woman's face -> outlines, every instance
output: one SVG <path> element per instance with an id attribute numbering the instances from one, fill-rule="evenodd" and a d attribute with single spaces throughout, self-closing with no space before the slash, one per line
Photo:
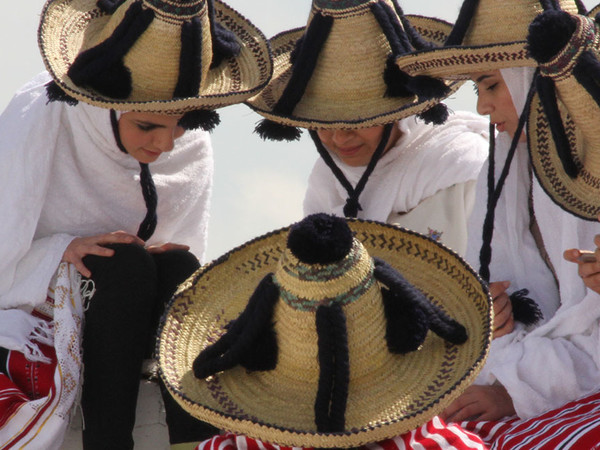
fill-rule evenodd
<path id="1" fill-rule="evenodd" d="M 384 125 L 366 128 L 345 130 L 337 129 L 325 129 L 317 130 L 317 133 L 323 145 L 337 156 L 346 164 L 353 167 L 366 166 L 380 143 L 384 129 Z M 400 131 L 397 126 L 394 126 L 385 151 L 389 150 L 400 137 Z"/>
<path id="2" fill-rule="evenodd" d="M 471 78 L 476 86 L 478 95 L 477 108 L 478 113 L 482 115 L 489 115 L 491 124 L 494 124 L 498 132 L 507 132 L 512 138 L 518 128 L 519 116 L 514 105 L 508 88 L 499 70 L 490 71 L 471 74 Z M 526 137 L 522 135 L 520 140 L 523 141 Z"/>
<path id="3" fill-rule="evenodd" d="M 119 119 L 119 130 L 121 141 L 124 147 L 131 156 L 142 163 L 151 163 L 157 160 L 163 152 L 168 152 L 173 149 L 175 140 L 180 137 L 185 133 L 184 129 L 177 124 L 182 115 L 168 115 L 139 112 L 126 112 L 121 115 Z"/>

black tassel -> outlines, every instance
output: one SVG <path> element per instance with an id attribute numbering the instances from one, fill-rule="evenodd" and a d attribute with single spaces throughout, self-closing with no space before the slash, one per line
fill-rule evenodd
<path id="1" fill-rule="evenodd" d="M 241 47 L 234 33 L 224 28 L 221 24 L 217 22 L 215 16 L 213 0 L 209 0 L 207 1 L 210 18 L 211 33 L 212 41 L 213 55 L 210 68 L 214 68 L 220 65 L 223 60 L 240 55 Z"/>
<path id="2" fill-rule="evenodd" d="M 291 252 L 301 261 L 307 264 L 330 264 L 343 259 L 352 250 L 353 240 L 353 235 L 345 220 L 342 218 L 323 213 L 310 215 L 292 226 L 288 236 L 287 245 Z"/>
<path id="3" fill-rule="evenodd" d="M 179 63 L 179 74 L 177 83 L 173 94 L 174 98 L 184 98 L 197 96 L 200 88 L 202 68 L 202 26 L 199 17 L 195 17 L 189 22 L 185 22 L 181 28 L 181 45 Z"/>
<path id="4" fill-rule="evenodd" d="M 476 10 L 479 4 L 479 0 L 464 0 L 457 19 L 445 43 L 445 46 L 461 45 L 472 21 Z"/>
<path id="5" fill-rule="evenodd" d="M 257 125 L 254 130 L 263 140 L 268 139 L 278 141 L 296 141 L 300 139 L 301 135 L 301 131 L 296 127 L 277 123 L 268 119 L 262 119 Z"/>
<path id="6" fill-rule="evenodd" d="M 428 298 L 420 291 L 412 285 L 398 272 L 391 266 L 384 261 L 378 258 L 374 258 L 375 268 L 374 274 L 376 279 L 386 286 L 395 295 L 401 298 L 406 302 L 423 311 L 428 320 L 430 329 L 439 336 L 452 343 L 458 345 L 464 343 L 468 337 L 466 329 L 459 323 L 450 317 L 445 313 L 436 305 L 430 302 Z"/>
<path id="7" fill-rule="evenodd" d="M 527 49 L 533 58 L 538 62 L 543 64 L 554 58 L 568 43 L 576 29 L 577 23 L 571 15 L 564 11 L 548 10 L 538 15 L 529 26 L 527 41 Z"/>
<path id="8" fill-rule="evenodd" d="M 215 110 L 194 110 L 186 112 L 179 120 L 177 124 L 186 130 L 192 130 L 200 128 L 206 131 L 212 131 L 220 122 L 220 116 Z"/>
<path id="9" fill-rule="evenodd" d="M 349 356 L 347 336 L 346 319 L 339 303 L 334 303 L 328 306 L 319 306 L 316 313 L 316 326 L 318 337 L 318 354 L 320 370 L 317 394 L 314 407 L 315 415 L 315 422 L 318 432 L 330 433 L 344 431 L 345 425 L 345 415 L 349 386 Z"/>
<path id="10" fill-rule="evenodd" d="M 573 70 L 573 73 L 578 82 L 583 86 L 600 107 L 600 63 L 594 53 L 586 49 L 580 56 Z"/>
<path id="11" fill-rule="evenodd" d="M 213 344 L 204 349 L 196 358 L 193 364 L 193 370 L 196 377 L 201 379 L 229 369 L 239 365 L 253 371 L 267 371 L 276 368 L 278 347 L 276 341 L 276 336 L 273 326 L 273 313 L 275 305 L 279 297 L 279 289 L 273 280 L 273 274 L 268 274 L 261 281 L 252 295 L 245 309 L 236 320 L 232 322 L 223 336 Z"/>
<path id="12" fill-rule="evenodd" d="M 576 178 L 579 173 L 579 169 L 572 158 L 571 145 L 565 130 L 557 103 L 554 81 L 551 78 L 539 76 L 537 82 L 537 90 L 545 113 L 547 117 L 552 136 L 556 147 L 556 150 L 560 159 L 564 170 L 567 175 L 572 178 Z"/>
<path id="13" fill-rule="evenodd" d="M 126 13 L 123 20 L 108 39 L 96 46 L 81 53 L 75 60 L 68 71 L 68 75 L 77 86 L 87 86 L 108 97 L 122 99 L 129 97 L 132 90 L 132 83 L 130 71 L 124 66 L 123 58 L 148 27 L 154 18 L 154 10 L 142 8 L 141 2 L 134 2 Z"/>
<path id="14" fill-rule="evenodd" d="M 102 11 L 105 13 L 109 14 L 113 14 L 126 0 L 98 0 L 97 3 L 97 7 Z"/>
<path id="15" fill-rule="evenodd" d="M 436 125 L 440 125 L 446 122 L 449 116 L 448 109 L 446 105 L 441 102 L 425 111 L 418 114 L 418 117 L 422 119 L 426 124 L 432 123 Z"/>
<path id="16" fill-rule="evenodd" d="M 46 84 L 46 94 L 48 99 L 48 103 L 56 101 L 64 102 L 70 106 L 74 106 L 78 104 L 78 100 L 72 97 L 65 92 L 54 80 Z"/>
<path id="17" fill-rule="evenodd" d="M 527 296 L 530 292 L 526 289 L 523 289 L 513 292 L 510 296 L 511 303 L 514 320 L 522 323 L 527 326 L 536 324 L 543 318 L 543 314 L 535 301 Z"/>
<path id="18" fill-rule="evenodd" d="M 429 322 L 428 317 L 424 310 L 417 304 L 409 301 L 389 289 L 383 288 L 382 293 L 384 309 L 386 320 L 386 339 L 388 348 L 391 353 L 400 354 L 405 354 L 409 352 L 415 351 L 421 346 L 425 339 L 429 328 Z"/>

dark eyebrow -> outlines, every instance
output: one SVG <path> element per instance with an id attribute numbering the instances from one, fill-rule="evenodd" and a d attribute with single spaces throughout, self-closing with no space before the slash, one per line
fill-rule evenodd
<path id="1" fill-rule="evenodd" d="M 156 128 L 162 128 L 166 127 L 164 125 L 152 122 L 150 122 L 142 120 L 136 120 L 136 123 L 143 126 L 150 127 L 150 126 Z"/>
<path id="2" fill-rule="evenodd" d="M 477 84 L 486 79 L 492 77 L 492 75 L 487 74 L 483 74 L 485 75 L 482 75 L 475 80 L 475 84 L 476 82 Z"/>

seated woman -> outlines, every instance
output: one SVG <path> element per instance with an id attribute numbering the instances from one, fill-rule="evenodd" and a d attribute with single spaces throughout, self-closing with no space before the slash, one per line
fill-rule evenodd
<path id="1" fill-rule="evenodd" d="M 0 117 L 0 207 L 4 213 L 0 226 L 0 350 L 1 368 L 0 447 L 59 449 L 81 387 L 84 449 L 130 449 L 143 359 L 153 353 L 156 329 L 165 304 L 179 284 L 198 268 L 204 257 L 213 168 L 212 149 L 207 131 L 219 121 L 214 108 L 241 101 L 256 92 L 269 78 L 271 61 L 266 40 L 260 31 L 220 1 L 123 2 L 67 0 L 47 3 L 42 14 L 39 35 L 40 48 L 49 73 L 41 74 L 21 89 Z M 190 417 L 164 393 L 171 443 L 181 443 L 214 433 L 214 429 Z M 210 45 L 197 46 L 198 39 Z M 238 70 L 242 59 L 245 70 Z"/>
<path id="2" fill-rule="evenodd" d="M 549 196 L 528 154 L 536 152 L 533 137 L 542 132 L 548 138 L 551 130 L 541 121 L 529 120 L 526 134 L 530 144 L 529 152 L 521 134 L 529 113 L 539 110 L 539 100 L 533 94 L 532 83 L 540 84 L 535 68 L 538 63 L 526 49 L 529 27 L 545 10 L 573 15 L 584 11 L 583 4 L 574 1 L 544 2 L 506 1 L 499 9 L 498 2 L 481 0 L 476 9 L 472 2 L 466 1 L 445 49 L 434 53 L 413 55 L 399 66 L 413 74 L 436 75 L 425 68 L 436 60 L 436 69 L 447 76 L 469 73 L 478 84 L 480 97 L 478 105 L 481 113 L 488 114 L 499 132 L 487 168 L 482 171 L 472 225 L 479 233 L 470 233 L 469 237 L 483 236 L 471 243 L 467 255 L 468 260 L 478 267 L 483 277 L 491 281 L 508 280 L 515 291 L 527 289 L 545 317 L 538 327 L 515 325 L 515 331 L 494 341 L 486 364 L 474 386 L 470 387 L 446 410 L 444 417 L 451 421 L 473 420 L 472 429 L 484 427 L 480 420 L 495 420 L 514 415 L 522 419 L 532 418 L 596 391 L 600 368 L 597 347 L 600 316 L 600 299 L 597 293 L 586 289 L 573 267 L 562 258 L 566 248 L 586 248 L 596 233 L 596 225 L 568 212 Z M 514 27 L 499 27 L 490 37 L 489 24 L 501 18 Z M 560 45 L 560 41 L 545 37 L 542 44 Z"/>
<path id="3" fill-rule="evenodd" d="M 335 2 L 314 0 L 309 22 L 305 28 L 287 31 L 271 39 L 275 63 L 273 79 L 260 94 L 248 101 L 252 107 L 267 118 L 256 129 L 262 136 L 274 139 L 293 139 L 300 135 L 296 127 L 308 128 L 320 156 L 310 176 L 304 203 L 304 215 L 321 212 L 398 224 L 429 236 L 464 255 L 467 239 L 467 219 L 472 209 L 476 179 L 487 154 L 487 126 L 484 120 L 471 113 L 448 114 L 441 100 L 461 84 L 442 82 L 425 77 L 409 77 L 396 67 L 395 58 L 414 48 L 421 49 L 439 45 L 450 30 L 450 25 L 442 21 L 418 17 L 406 18 L 396 0 Z M 431 37 L 425 41 L 421 35 Z"/>

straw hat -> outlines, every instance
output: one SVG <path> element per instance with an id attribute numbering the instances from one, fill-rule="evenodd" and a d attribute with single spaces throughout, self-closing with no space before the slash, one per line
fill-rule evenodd
<path id="1" fill-rule="evenodd" d="M 467 73 L 480 72 L 512 67 L 534 67 L 538 64 L 526 51 L 528 27 L 534 18 L 548 8 L 559 7 L 563 10 L 575 14 L 581 11 L 583 7 L 578 0 L 464 0 L 458 17 L 450 35 L 442 48 L 420 51 L 398 58 L 397 63 L 401 69 L 411 75 L 428 75 L 436 77 L 466 77 Z"/>
<path id="2" fill-rule="evenodd" d="M 272 64 L 267 40 L 255 26 L 237 12 L 219 0 L 48 0 L 43 10 L 38 33 L 39 46 L 47 69 L 61 89 L 73 98 L 104 108 L 178 114 L 201 109 L 210 110 L 241 102 L 257 92 L 266 84 L 272 73 Z"/>
<path id="3" fill-rule="evenodd" d="M 491 299 L 479 276 L 456 254 L 424 236 L 390 225 L 316 214 L 292 226 L 268 234 L 247 243 L 201 269 L 182 286 L 169 305 L 159 333 L 158 350 L 161 375 L 173 397 L 191 414 L 220 428 L 273 444 L 304 447 L 353 447 L 399 435 L 422 424 L 440 412 L 471 383 L 485 362 L 491 338 Z"/>
<path id="4" fill-rule="evenodd" d="M 451 28 L 451 24 L 440 20 L 415 16 L 405 17 L 396 0 L 347 0 L 334 2 L 327 0 L 313 0 L 307 27 L 286 31 L 272 38 L 270 42 L 274 56 L 274 75 L 267 87 L 246 103 L 270 121 L 286 126 L 311 129 L 324 128 L 359 128 L 386 124 L 411 115 L 431 110 L 429 120 L 443 122 L 446 116 L 439 109 L 430 110 L 459 87 L 459 83 L 445 83 L 426 77 L 410 77 L 399 70 L 394 61 L 398 56 L 414 50 L 442 44 Z M 278 139 L 277 133 L 273 133 L 263 125 L 256 130 L 264 137 Z M 293 134 L 290 139 L 299 137 L 299 133 Z"/>
<path id="5" fill-rule="evenodd" d="M 581 218 L 596 221 L 600 212 L 600 90 L 597 85 L 600 80 L 600 29 L 594 19 L 594 10 L 587 16 L 548 11 L 542 15 L 532 24 L 529 39 L 531 53 L 540 62 L 540 76 L 537 83 L 537 92 L 531 106 L 528 125 L 529 146 L 534 171 L 542 187 L 557 204 L 567 211 Z"/>

